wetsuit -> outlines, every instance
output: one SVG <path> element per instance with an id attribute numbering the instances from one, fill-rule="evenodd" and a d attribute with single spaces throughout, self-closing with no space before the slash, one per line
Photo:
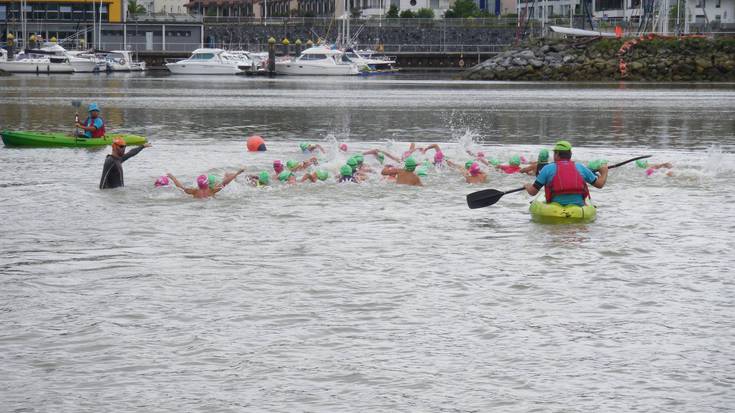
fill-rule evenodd
<path id="1" fill-rule="evenodd" d="M 122 163 L 139 153 L 144 148 L 142 145 L 127 152 L 121 157 L 116 157 L 111 155 L 107 155 L 104 165 L 99 188 L 102 189 L 107 189 L 120 187 L 124 187 L 124 181 Z"/>

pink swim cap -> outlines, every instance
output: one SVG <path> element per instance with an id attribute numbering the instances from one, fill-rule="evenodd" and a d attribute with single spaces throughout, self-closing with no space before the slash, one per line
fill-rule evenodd
<path id="1" fill-rule="evenodd" d="M 645 171 L 647 176 L 651 176 L 654 172 L 655 171 L 654 168 L 650 168 Z"/>
<path id="2" fill-rule="evenodd" d="M 480 158 L 484 158 L 485 156 L 484 152 L 480 151 L 478 152 L 477 153 L 477 157 Z"/>
<path id="3" fill-rule="evenodd" d="M 443 152 L 439 151 L 436 151 L 434 155 L 434 163 L 440 163 L 442 162 L 444 157 Z"/>
<path id="4" fill-rule="evenodd" d="M 205 189 L 209 187 L 209 180 L 207 176 L 205 175 L 201 175 L 197 177 L 197 186 L 201 189 Z"/>
<path id="5" fill-rule="evenodd" d="M 469 173 L 473 176 L 475 176 L 479 174 L 480 172 L 480 167 L 478 163 L 477 162 L 473 162 L 469 169 Z"/>
<path id="6" fill-rule="evenodd" d="M 168 186 L 170 182 L 169 183 L 169 178 L 166 176 L 160 176 L 155 182 L 155 187 L 157 187 Z"/>
<path id="7" fill-rule="evenodd" d="M 348 148 L 347 144 L 343 143 L 342 143 L 339 145 L 339 149 L 344 152 L 345 152 L 349 149 Z"/>
<path id="8" fill-rule="evenodd" d="M 520 156 L 520 159 L 522 163 L 527 163 L 527 159 L 523 156 Z"/>
<path id="9" fill-rule="evenodd" d="M 279 173 L 283 171 L 284 167 L 284 166 L 280 160 L 275 160 L 273 163 L 273 167 L 276 173 Z"/>

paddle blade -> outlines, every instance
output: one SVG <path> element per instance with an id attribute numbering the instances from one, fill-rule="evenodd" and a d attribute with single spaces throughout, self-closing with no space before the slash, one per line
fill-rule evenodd
<path id="1" fill-rule="evenodd" d="M 479 191 L 467 195 L 467 204 L 470 209 L 475 209 L 489 206 L 494 204 L 506 193 L 493 189 L 489 189 L 485 190 Z"/>

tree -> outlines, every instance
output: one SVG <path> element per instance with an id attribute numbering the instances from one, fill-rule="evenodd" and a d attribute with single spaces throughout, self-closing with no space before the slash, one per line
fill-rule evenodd
<path id="1" fill-rule="evenodd" d="M 400 18 L 414 18 L 415 16 L 415 14 L 409 9 L 407 9 L 400 12 Z"/>
<path id="2" fill-rule="evenodd" d="M 394 4 L 392 4 L 386 14 L 386 18 L 398 18 L 399 16 L 399 7 Z"/>
<path id="3" fill-rule="evenodd" d="M 144 14 L 146 13 L 146 9 L 142 4 L 138 4 L 137 0 L 128 0 L 128 13 L 131 15 Z"/>
<path id="4" fill-rule="evenodd" d="M 464 18 L 473 17 L 477 16 L 480 12 L 479 8 L 476 3 L 472 0 L 457 0 L 452 7 L 445 12 L 445 18 Z"/>
<path id="5" fill-rule="evenodd" d="M 429 19 L 433 19 L 435 16 L 433 9 L 427 8 L 419 8 L 416 13 L 416 17 L 420 18 Z"/>

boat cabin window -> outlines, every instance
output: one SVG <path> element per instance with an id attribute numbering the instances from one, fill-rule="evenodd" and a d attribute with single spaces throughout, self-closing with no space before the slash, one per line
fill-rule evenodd
<path id="1" fill-rule="evenodd" d="M 301 56 L 300 60 L 323 60 L 327 59 L 327 55 L 323 54 L 305 54 Z"/>
<path id="2" fill-rule="evenodd" d="M 196 53 L 198 54 L 194 54 L 191 58 L 191 60 L 209 60 L 215 57 L 213 53 Z"/>

